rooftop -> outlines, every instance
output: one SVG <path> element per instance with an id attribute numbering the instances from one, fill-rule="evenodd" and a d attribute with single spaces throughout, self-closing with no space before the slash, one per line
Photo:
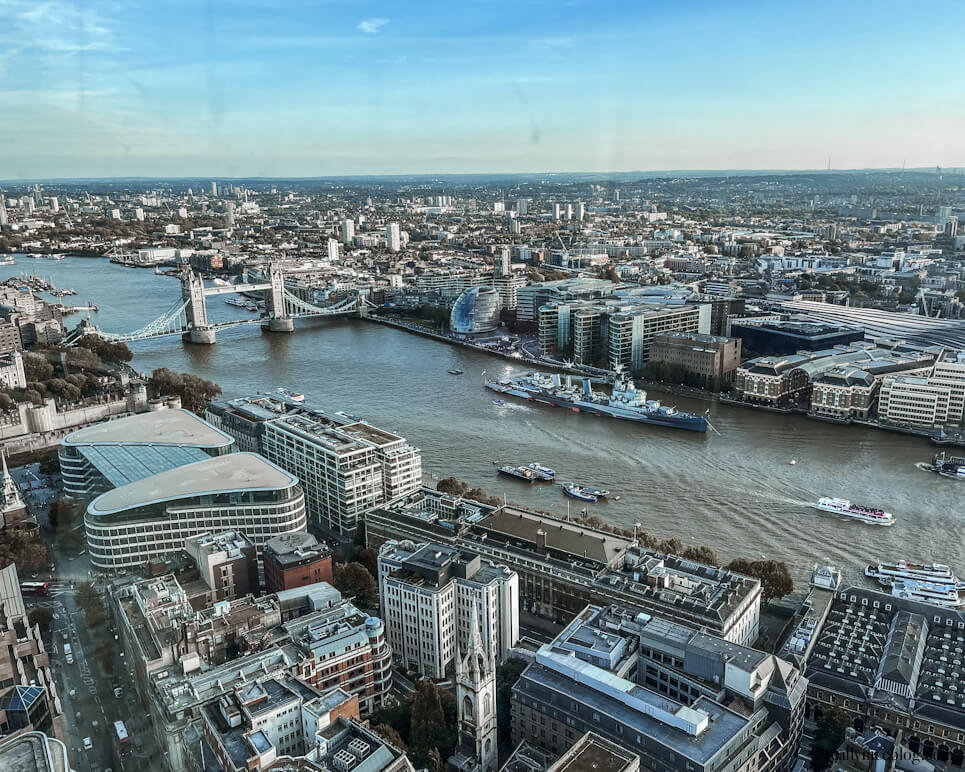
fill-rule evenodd
<path id="1" fill-rule="evenodd" d="M 144 505 L 198 496 L 245 491 L 270 491 L 286 489 L 297 484 L 298 479 L 255 453 L 238 453 L 210 458 L 175 469 L 120 487 L 101 495 L 90 504 L 87 512 L 91 515 L 105 515 Z"/>
<path id="2" fill-rule="evenodd" d="M 68 434 L 60 441 L 66 446 L 112 444 L 127 445 L 136 444 L 178 446 L 191 446 L 201 448 L 227 448 L 234 442 L 233 438 L 217 429 L 201 418 L 184 409 L 165 409 L 160 411 L 143 413 L 96 424 Z"/>

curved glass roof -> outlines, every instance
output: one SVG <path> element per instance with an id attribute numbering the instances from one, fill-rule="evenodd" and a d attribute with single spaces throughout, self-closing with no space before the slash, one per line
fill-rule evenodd
<path id="1" fill-rule="evenodd" d="M 142 413 L 96 424 L 71 433 L 63 438 L 61 443 L 66 446 L 79 446 L 95 444 L 109 444 L 132 445 L 140 444 L 186 446 L 209 448 L 221 448 L 230 446 L 234 441 L 232 437 L 216 428 L 201 418 L 184 409 L 164 409 L 154 412 Z"/>

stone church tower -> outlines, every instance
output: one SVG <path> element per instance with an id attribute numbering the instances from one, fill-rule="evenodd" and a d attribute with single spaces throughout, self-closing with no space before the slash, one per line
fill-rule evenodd
<path id="1" fill-rule="evenodd" d="M 457 751 L 465 757 L 474 757 L 475 763 L 462 767 L 487 772 L 497 772 L 498 764 L 495 662 L 487 654 L 482 644 L 477 624 L 474 619 L 472 635 L 465 657 L 461 658 L 457 650 L 456 690 L 458 717 L 459 745 Z"/>

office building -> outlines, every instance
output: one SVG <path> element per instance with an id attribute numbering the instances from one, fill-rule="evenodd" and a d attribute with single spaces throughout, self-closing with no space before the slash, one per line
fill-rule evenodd
<path id="1" fill-rule="evenodd" d="M 491 332 L 499 328 L 501 303 L 499 294 L 495 288 L 486 286 L 475 286 L 464 291 L 455 302 L 450 313 L 450 331 L 455 334 L 467 336 Z"/>
<path id="2" fill-rule="evenodd" d="M 205 413 L 211 423 L 236 439 L 240 449 L 258 452 L 299 479 L 304 492 L 310 524 L 347 541 L 353 540 L 361 516 L 369 509 L 418 490 L 422 477 L 420 451 L 407 443 L 405 439 L 343 414 L 323 412 L 282 397 L 257 396 L 215 401 Z"/>
<path id="3" fill-rule="evenodd" d="M 342 241 L 344 245 L 352 245 L 355 235 L 355 222 L 351 219 L 344 219 L 341 225 Z"/>
<path id="4" fill-rule="evenodd" d="M 99 571 L 112 572 L 142 568 L 150 561 L 180 552 L 188 538 L 216 530 L 232 530 L 241 532 L 260 548 L 270 539 L 284 533 L 304 530 L 306 526 L 305 498 L 297 478 L 256 454 L 236 453 L 187 464 L 116 488 L 100 495 L 89 504 L 84 518 L 90 564 Z"/>
<path id="5" fill-rule="evenodd" d="M 545 282 L 538 282 L 519 289 L 517 293 L 517 320 L 522 321 L 536 321 L 541 306 L 556 302 L 597 299 L 607 296 L 620 287 L 605 279 L 583 278 L 574 278 Z"/>
<path id="6" fill-rule="evenodd" d="M 710 315 L 708 306 L 687 305 L 673 306 L 649 306 L 611 314 L 608 321 L 606 352 L 609 369 L 621 368 L 633 372 L 639 372 L 649 359 L 651 347 L 656 336 L 661 333 L 672 331 L 688 333 L 705 333 L 709 331 Z M 576 341 L 574 336 L 574 349 Z"/>
<path id="7" fill-rule="evenodd" d="M 892 425 L 931 428 L 946 426 L 961 426 L 965 417 L 965 351 L 944 351 L 929 372 L 886 377 L 882 383 L 878 409 L 878 416 L 881 421 Z"/>
<path id="8" fill-rule="evenodd" d="M 892 738 L 900 735 L 902 744 L 925 761 L 960 768 L 965 760 L 965 694 L 961 687 L 962 664 L 965 660 L 965 611 L 939 607 L 863 588 L 849 587 L 837 591 L 824 624 L 814 631 L 816 642 L 807 663 L 806 674 L 809 681 L 807 716 L 817 721 L 831 706 L 848 714 L 857 732 L 879 727 Z"/>
<path id="9" fill-rule="evenodd" d="M 516 310 L 518 303 L 518 293 L 519 289 L 526 286 L 527 282 L 527 278 L 523 275 L 515 275 L 509 273 L 504 275 L 494 276 L 492 280 L 492 285 L 496 290 L 499 296 L 500 304 L 503 309 Z"/>
<path id="10" fill-rule="evenodd" d="M 400 228 L 398 223 L 393 222 L 388 224 L 386 228 L 386 234 L 387 248 L 393 252 L 398 252 L 401 248 L 401 241 Z"/>
<path id="11" fill-rule="evenodd" d="M 517 574 L 504 566 L 498 566 L 476 554 L 439 544 L 389 541 L 379 549 L 378 568 L 380 605 L 389 643 L 399 666 L 428 678 L 443 678 L 453 669 L 457 652 L 467 650 L 473 629 L 479 629 L 486 656 L 501 664 L 519 640 L 519 586 Z"/>
<path id="12" fill-rule="evenodd" d="M 647 549 L 629 539 L 582 524 L 509 506 L 496 507 L 422 488 L 417 493 L 366 514 L 366 545 L 377 550 L 387 540 L 439 543 L 477 554 L 518 574 L 520 611 L 566 622 L 588 604 L 607 605 L 617 602 L 629 610 L 656 615 L 694 627 L 703 628 L 730 641 L 745 645 L 757 640 L 761 594 L 758 580 Z"/>
<path id="13" fill-rule="evenodd" d="M 589 730 L 639 756 L 642 768 L 733 772 L 750 769 L 769 772 L 790 769 L 796 759 L 805 710 L 807 680 L 790 664 L 774 656 L 644 614 L 632 614 L 619 608 L 586 607 L 552 642 L 541 647 L 512 690 L 513 738 L 561 756 Z"/>
<path id="14" fill-rule="evenodd" d="M 658 365 L 668 365 L 680 370 L 687 381 L 709 389 L 718 390 L 725 384 L 731 381 L 741 361 L 741 343 L 740 339 L 694 333 L 675 332 L 656 334 L 651 347 L 649 361 Z"/>
<path id="15" fill-rule="evenodd" d="M 188 464 L 223 455 L 233 450 L 233 438 L 187 410 L 168 408 L 94 424 L 66 435 L 61 441 L 58 455 L 65 492 L 70 497 L 90 498 L 106 491 Z"/>
<path id="16" fill-rule="evenodd" d="M 845 325 L 813 322 L 771 322 L 760 324 L 747 324 L 734 319 L 730 327 L 730 335 L 741 338 L 744 351 L 762 355 L 787 355 L 802 351 L 817 351 L 864 340 L 864 331 L 858 327 Z"/>
<path id="17" fill-rule="evenodd" d="M 280 535 L 269 540 L 264 547 L 262 554 L 265 582 L 265 592 L 272 593 L 302 587 L 320 582 L 332 583 L 333 579 L 332 558 L 330 550 L 310 534 L 297 532 Z"/>
<path id="18" fill-rule="evenodd" d="M 864 419 L 873 415 L 881 386 L 895 373 L 923 373 L 929 371 L 939 352 L 934 349 L 924 349 L 893 341 L 877 341 L 870 343 L 863 342 L 821 351 L 802 351 L 794 355 L 758 357 L 745 362 L 735 371 L 734 386 L 743 401 L 768 406 L 809 408 L 816 415 L 837 420 Z"/>

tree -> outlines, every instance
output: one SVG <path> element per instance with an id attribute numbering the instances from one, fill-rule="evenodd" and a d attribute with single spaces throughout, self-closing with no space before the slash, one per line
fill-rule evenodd
<path id="1" fill-rule="evenodd" d="M 152 398 L 163 396 L 175 396 L 179 397 L 184 408 L 201 416 L 207 407 L 214 398 L 221 394 L 221 387 L 210 381 L 188 373 L 177 373 L 165 367 L 154 370 L 148 382 L 148 390 Z"/>
<path id="2" fill-rule="evenodd" d="M 77 340 L 76 345 L 92 352 L 104 361 L 116 363 L 123 362 L 130 362 L 133 358 L 133 354 L 127 345 L 122 342 L 111 342 L 95 335 L 86 335 Z"/>
<path id="3" fill-rule="evenodd" d="M 411 729 L 409 739 L 410 758 L 417 767 L 428 765 L 430 751 L 434 749 L 447 759 L 455 749 L 456 741 L 456 724 L 447 724 L 440 690 L 431 680 L 423 679 L 416 683 L 415 690 L 408 700 L 411 719 Z"/>
<path id="4" fill-rule="evenodd" d="M 28 620 L 31 626 L 39 626 L 41 634 L 45 635 L 49 632 L 53 618 L 53 612 L 49 609 L 45 607 L 35 607 L 28 613 Z"/>
<path id="5" fill-rule="evenodd" d="M 681 554 L 681 557 L 688 560 L 709 565 L 715 566 L 719 565 L 718 556 L 714 550 L 705 546 L 687 546 Z"/>
<path id="6" fill-rule="evenodd" d="M 497 666 L 496 673 L 496 699 L 498 743 L 501 747 L 507 748 L 512 746 L 512 730 L 511 703 L 512 689 L 528 663 L 524 659 L 514 657 L 507 660 L 504 664 Z"/>
<path id="7" fill-rule="evenodd" d="M 426 766 L 427 772 L 444 772 L 444 767 L 439 749 L 434 747 L 429 750 Z"/>
<path id="8" fill-rule="evenodd" d="M 436 490 L 454 496 L 462 496 L 468 491 L 469 487 L 466 483 L 460 481 L 454 477 L 447 477 L 438 482 Z"/>
<path id="9" fill-rule="evenodd" d="M 92 628 L 99 627 L 105 620 L 104 608 L 100 597 L 89 582 L 83 582 L 77 587 L 77 591 L 75 595 L 75 601 L 84 613 L 86 617 L 88 625 Z"/>
<path id="10" fill-rule="evenodd" d="M 775 560 L 764 560 L 752 561 L 741 558 L 733 560 L 727 567 L 728 570 L 756 578 L 760 580 L 762 589 L 762 599 L 765 604 L 771 600 L 784 597 L 793 591 L 793 580 L 786 562 Z"/>
<path id="11" fill-rule="evenodd" d="M 65 359 L 68 366 L 75 368 L 96 372 L 100 370 L 103 365 L 99 356 L 89 349 L 77 347 L 73 347 L 67 350 Z"/>
<path id="12" fill-rule="evenodd" d="M 367 547 L 359 550 L 357 558 L 359 563 L 365 567 L 374 578 L 378 573 L 378 556 L 375 550 Z"/>
<path id="13" fill-rule="evenodd" d="M 54 367 L 44 356 L 37 354 L 27 353 L 23 355 L 23 364 L 25 377 L 28 382 L 32 381 L 39 382 L 49 379 L 54 374 Z"/>
<path id="14" fill-rule="evenodd" d="M 378 586 L 373 576 L 363 564 L 358 562 L 339 563 L 334 566 L 333 583 L 336 588 L 345 595 L 353 596 L 361 606 L 371 608 L 378 604 Z"/>
<path id="15" fill-rule="evenodd" d="M 812 745 L 812 768 L 818 772 L 827 768 L 833 759 L 835 753 L 845 738 L 846 730 L 851 724 L 851 720 L 848 714 L 841 709 L 833 706 L 825 709 L 817 724 Z"/>
<path id="16" fill-rule="evenodd" d="M 394 727 L 384 723 L 380 723 L 372 726 L 372 730 L 379 735 L 390 744 L 405 753 L 408 753 L 408 747 L 402 738 L 400 734 Z"/>
<path id="17" fill-rule="evenodd" d="M 29 573 L 38 571 L 46 567 L 49 563 L 49 552 L 36 529 L 32 530 L 13 528 L 8 528 L 0 532 L 0 569 L 13 563 L 17 564 L 19 570 Z"/>
<path id="18" fill-rule="evenodd" d="M 14 407 L 15 403 L 14 399 L 8 394 L 0 391 L 0 410 L 7 411 Z"/>

